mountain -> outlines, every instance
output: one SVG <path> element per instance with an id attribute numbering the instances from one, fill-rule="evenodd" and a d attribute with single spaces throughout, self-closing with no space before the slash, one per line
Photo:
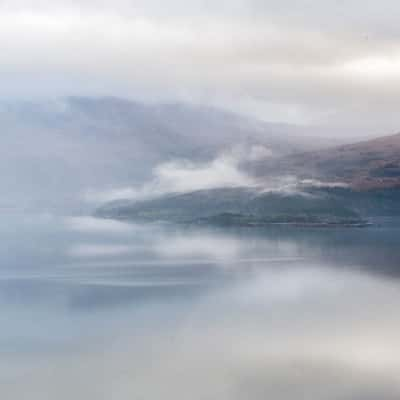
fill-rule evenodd
<path id="1" fill-rule="evenodd" d="M 301 179 L 313 179 L 330 182 L 342 182 L 357 190 L 370 190 L 384 188 L 400 187 L 400 133 L 375 139 L 337 147 L 287 156 L 273 162 L 265 161 L 257 163 L 253 167 L 257 175 L 266 179 L 275 174 L 281 174 L 294 175 Z"/>
<path id="2" fill-rule="evenodd" d="M 152 170 L 158 163 L 181 158 L 197 161 L 209 160 L 235 145 L 261 145 L 267 147 L 274 156 L 281 156 L 305 149 L 299 138 L 298 127 L 279 124 L 269 124 L 211 107 L 199 107 L 186 104 L 145 104 L 117 98 L 97 98 L 73 97 L 51 101 L 28 101 L 0 102 L 0 124 L 2 132 L 2 146 L 0 152 L 0 176 L 2 184 L 2 195 L 0 207 L 8 207 L 17 203 L 40 208 L 59 207 L 63 208 L 80 203 L 82 193 L 88 188 L 121 187 L 139 184 L 150 178 Z"/>
<path id="3" fill-rule="evenodd" d="M 209 223 L 227 225 L 262 225 L 274 223 L 286 223 L 308 225 L 360 225 L 373 216 L 400 216 L 400 134 L 322 150 L 289 155 L 281 158 L 254 163 L 251 168 L 258 174 L 259 186 L 250 188 L 221 188 L 176 194 L 167 194 L 155 199 L 137 202 L 127 200 L 108 204 L 98 210 L 97 214 L 104 217 L 148 221 L 162 220 L 182 223 Z M 284 180 L 289 175 L 294 176 L 292 180 Z M 271 182 L 275 182 L 275 187 L 271 186 Z"/>

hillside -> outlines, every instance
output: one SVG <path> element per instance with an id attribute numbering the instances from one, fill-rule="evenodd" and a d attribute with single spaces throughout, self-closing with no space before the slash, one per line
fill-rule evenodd
<path id="1" fill-rule="evenodd" d="M 266 177 L 276 174 L 294 175 L 303 179 L 315 179 L 333 182 L 343 182 L 358 190 L 364 190 L 396 187 L 400 186 L 400 133 L 375 139 L 318 151 L 307 152 L 289 156 L 273 162 L 260 162 L 253 166 L 258 176 Z"/>
<path id="2" fill-rule="evenodd" d="M 164 221 L 180 223 L 209 223 L 221 225 L 263 225 L 275 223 L 286 223 L 311 225 L 318 224 L 340 224 L 359 223 L 364 222 L 361 214 L 353 204 L 347 204 L 347 191 L 338 190 L 328 191 L 310 188 L 306 191 L 297 193 L 287 194 L 276 192 L 264 192 L 256 189 L 244 188 L 219 188 L 221 189 L 203 190 L 181 194 L 175 194 L 165 195 L 155 199 L 144 201 L 121 201 L 108 203 L 96 211 L 96 215 L 100 217 L 139 221 Z"/>

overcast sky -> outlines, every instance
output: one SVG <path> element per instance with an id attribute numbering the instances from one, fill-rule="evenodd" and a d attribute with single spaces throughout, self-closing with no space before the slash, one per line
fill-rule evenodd
<path id="1" fill-rule="evenodd" d="M 400 2 L 396 0 L 213 0 L 112 0 L 64 0 L 2 0 L 0 7 L 0 81 L 2 97 L 57 97 L 67 95 L 114 95 L 149 101 L 188 101 L 219 105 L 274 121 L 351 126 L 361 126 L 384 133 L 400 130 L 400 23 Z"/>

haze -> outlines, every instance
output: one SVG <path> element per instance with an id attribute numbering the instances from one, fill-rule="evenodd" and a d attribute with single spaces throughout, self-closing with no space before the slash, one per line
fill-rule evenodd
<path id="1" fill-rule="evenodd" d="M 400 320 L 400 112 L 400 2 L 392 0 L 167 0 L 4 0 L 0 2 L 0 128 L 0 395 L 6 400 L 161 400 L 301 400 L 400 400 Z"/>

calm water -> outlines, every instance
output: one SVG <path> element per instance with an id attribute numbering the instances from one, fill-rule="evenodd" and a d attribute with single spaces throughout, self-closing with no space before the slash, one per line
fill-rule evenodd
<path id="1" fill-rule="evenodd" d="M 400 222 L 379 220 L 375 226 L 364 229 L 317 229 L 283 228 L 251 230 L 192 229 L 161 226 L 139 226 L 85 217 L 36 216 L 15 214 L 1 217 L 0 238 L 0 395 L 6 400 L 101 399 L 125 400 L 150 399 L 238 400 L 259 399 L 398 400 L 400 395 Z"/>

